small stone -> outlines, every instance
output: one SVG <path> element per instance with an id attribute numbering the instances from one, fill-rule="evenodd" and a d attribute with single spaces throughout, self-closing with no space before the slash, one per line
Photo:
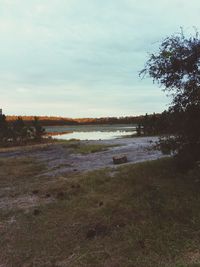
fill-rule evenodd
<path id="1" fill-rule="evenodd" d="M 109 230 L 107 226 L 103 224 L 97 223 L 96 225 L 89 229 L 86 235 L 86 236 L 88 239 L 92 239 L 97 236 L 106 236 L 109 232 Z"/>
<path id="2" fill-rule="evenodd" d="M 39 190 L 34 190 L 33 189 L 32 194 L 38 194 L 39 192 Z"/>
<path id="3" fill-rule="evenodd" d="M 139 240 L 138 242 L 139 246 L 143 249 L 145 249 L 146 245 L 145 247 L 145 241 L 143 240 Z"/>
<path id="4" fill-rule="evenodd" d="M 120 164 L 127 163 L 127 156 L 123 155 L 119 155 L 121 156 L 114 156 L 113 159 L 113 163 L 116 164 Z"/>
<path id="5" fill-rule="evenodd" d="M 100 201 L 99 203 L 99 207 L 102 206 L 103 206 L 103 201 Z"/>
<path id="6" fill-rule="evenodd" d="M 65 193 L 62 191 L 61 191 L 57 193 L 56 197 L 59 199 L 63 200 L 65 197 Z"/>
<path id="7" fill-rule="evenodd" d="M 75 189 L 76 187 L 76 189 L 80 188 L 80 185 L 78 184 L 73 184 L 72 183 L 71 188 Z"/>
<path id="8" fill-rule="evenodd" d="M 89 239 L 91 239 L 95 237 L 96 233 L 95 229 L 92 229 L 88 230 L 88 231 L 86 235 L 86 238 Z"/>
<path id="9" fill-rule="evenodd" d="M 40 210 L 36 209 L 34 209 L 33 214 L 36 216 L 40 214 Z"/>

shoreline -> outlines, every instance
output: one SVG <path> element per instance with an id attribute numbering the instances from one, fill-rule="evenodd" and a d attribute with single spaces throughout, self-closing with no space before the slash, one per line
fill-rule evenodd
<path id="1" fill-rule="evenodd" d="M 46 171 L 39 175 L 45 175 L 50 176 L 61 175 L 65 173 L 84 172 L 101 169 L 109 167 L 114 168 L 119 166 L 113 164 L 113 157 L 119 155 L 126 155 L 128 160 L 123 166 L 134 163 L 158 159 L 167 156 L 165 156 L 159 151 L 152 148 L 158 140 L 158 137 L 142 137 L 140 138 L 124 138 L 108 140 L 84 141 L 60 141 L 52 143 L 25 147 L 17 147 L 9 149 L 0 150 L 0 158 L 32 158 L 41 163 L 46 165 Z"/>

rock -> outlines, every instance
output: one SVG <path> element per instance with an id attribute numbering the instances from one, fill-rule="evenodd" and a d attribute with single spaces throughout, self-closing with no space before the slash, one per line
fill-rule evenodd
<path id="1" fill-rule="evenodd" d="M 100 201 L 99 203 L 99 207 L 102 206 L 103 206 L 103 201 Z"/>
<path id="2" fill-rule="evenodd" d="M 98 224 L 100 223 L 97 224 L 93 227 L 88 230 L 86 234 L 86 238 L 88 239 L 92 239 L 96 237 L 97 236 L 104 236 L 108 235 L 109 231 L 108 227 L 106 225 L 102 224 Z"/>
<path id="3" fill-rule="evenodd" d="M 145 247 L 145 240 L 140 240 L 139 239 L 138 244 L 142 249 L 145 249 L 146 245 Z"/>
<path id="4" fill-rule="evenodd" d="M 96 230 L 95 229 L 92 229 L 88 230 L 88 231 L 86 235 L 86 238 L 89 239 L 91 239 L 95 237 L 96 235 Z"/>
<path id="5" fill-rule="evenodd" d="M 114 156 L 113 159 L 113 163 L 116 164 L 122 164 L 127 162 L 127 156 L 123 155 L 119 155 L 121 156 Z"/>
<path id="6" fill-rule="evenodd" d="M 32 194 L 38 194 L 39 192 L 39 190 L 34 190 L 33 189 Z"/>
<path id="7" fill-rule="evenodd" d="M 36 216 L 40 214 L 40 210 L 36 209 L 34 209 L 33 212 L 34 215 Z"/>
<path id="8" fill-rule="evenodd" d="M 61 192 L 57 192 L 56 197 L 59 199 L 64 199 L 65 194 L 64 193 L 63 191 L 59 191 Z"/>
<path id="9" fill-rule="evenodd" d="M 68 199 L 68 197 L 67 192 L 61 191 L 59 192 L 57 192 L 56 197 L 57 199 L 62 200 Z"/>
<path id="10" fill-rule="evenodd" d="M 73 184 L 72 183 L 71 188 L 75 189 L 79 189 L 80 187 L 80 185 L 78 184 Z"/>

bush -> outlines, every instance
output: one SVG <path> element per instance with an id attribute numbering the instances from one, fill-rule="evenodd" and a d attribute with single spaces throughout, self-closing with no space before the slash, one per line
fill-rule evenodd
<path id="1" fill-rule="evenodd" d="M 174 153 L 177 163 L 185 167 L 190 167 L 195 164 L 196 161 L 200 160 L 200 81 L 200 41 L 198 33 L 193 36 L 187 37 L 182 33 L 168 37 L 161 43 L 160 48 L 157 54 L 152 54 L 146 64 L 146 67 L 141 71 L 141 75 L 147 75 L 147 74 L 165 88 L 164 90 L 172 93 L 173 100 L 168 111 L 171 117 L 171 121 L 169 125 L 169 130 L 173 137 L 174 138 L 169 137 L 161 140 L 160 145 L 161 149 L 165 152 L 168 150 Z"/>

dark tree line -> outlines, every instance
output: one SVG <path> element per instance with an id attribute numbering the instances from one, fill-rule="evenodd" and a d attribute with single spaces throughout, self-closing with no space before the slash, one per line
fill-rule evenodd
<path id="1" fill-rule="evenodd" d="M 146 114 L 146 115 L 141 117 L 137 125 L 136 130 L 138 136 L 144 135 L 147 136 L 162 135 L 171 134 L 172 132 L 172 115 L 170 112 L 166 111 L 162 112 L 164 113 L 158 114 L 149 114 L 151 115 Z"/>
<path id="2" fill-rule="evenodd" d="M 45 131 L 40 124 L 36 116 L 31 126 L 26 125 L 22 118 L 18 117 L 14 122 L 10 123 L 7 122 L 6 117 L 5 115 L 0 115 L 0 144 L 1 146 L 12 145 L 21 145 L 26 144 L 32 142 L 39 142 L 41 141 L 43 136 L 44 136 Z"/>
<path id="3" fill-rule="evenodd" d="M 161 148 L 167 149 L 174 153 L 175 157 L 182 167 L 187 166 L 191 166 L 200 160 L 200 39 L 198 33 L 193 36 L 186 37 L 182 32 L 167 38 L 162 42 L 158 53 L 152 54 L 146 64 L 145 68 L 140 74 L 148 75 L 165 88 L 165 90 L 172 94 L 173 100 L 168 111 L 171 117 L 170 130 L 171 135 L 167 138 L 163 138 L 160 143 Z"/>
<path id="4" fill-rule="evenodd" d="M 64 125 L 90 125 L 117 124 L 136 124 L 140 121 L 143 116 L 143 115 L 139 116 L 135 116 L 117 117 L 111 117 L 91 118 L 81 118 L 77 119 L 67 118 L 57 117 L 39 116 L 38 118 L 42 126 L 54 126 L 59 125 L 57 126 Z M 33 116 L 24 116 L 22 118 L 26 124 L 27 125 L 32 125 L 34 118 Z M 9 123 L 11 123 L 16 120 L 16 116 L 8 116 L 7 119 Z"/>

